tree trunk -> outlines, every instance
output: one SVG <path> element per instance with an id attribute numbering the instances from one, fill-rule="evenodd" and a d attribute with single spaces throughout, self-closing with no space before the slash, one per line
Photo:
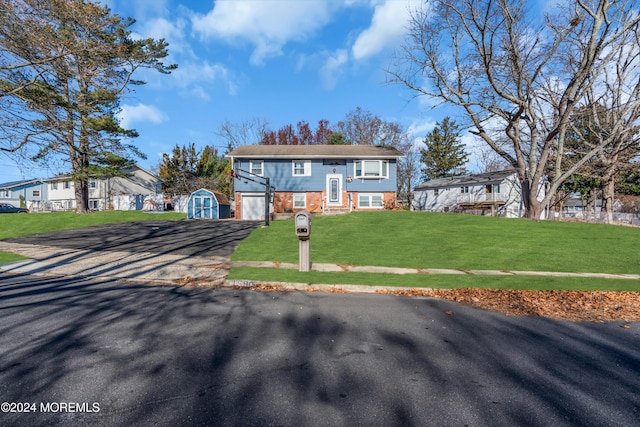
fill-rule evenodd
<path id="1" fill-rule="evenodd" d="M 541 218 L 542 209 L 543 207 L 541 203 L 537 198 L 537 192 L 531 188 L 537 188 L 537 185 L 533 184 L 528 178 L 526 178 L 520 182 L 523 202 L 525 210 L 524 216 L 525 218 L 539 222 Z"/>
<path id="2" fill-rule="evenodd" d="M 613 178 L 606 180 L 603 186 L 603 195 L 601 211 L 601 216 L 604 216 L 607 224 L 613 224 L 613 207 L 615 191 L 615 181 Z"/>
<path id="3" fill-rule="evenodd" d="M 76 207 L 75 212 L 78 213 L 86 213 L 88 204 L 88 190 L 85 183 L 79 180 L 74 180 L 74 191 L 76 203 Z"/>

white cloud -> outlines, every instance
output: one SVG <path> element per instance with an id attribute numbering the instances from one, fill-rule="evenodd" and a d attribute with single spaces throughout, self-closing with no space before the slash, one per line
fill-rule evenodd
<path id="1" fill-rule="evenodd" d="M 161 123 L 167 120 L 167 116 L 155 107 L 153 106 L 143 104 L 139 104 L 134 106 L 130 105 L 123 105 L 118 116 L 121 126 L 126 129 L 131 128 L 132 124 L 138 122 L 149 122 L 157 124 Z"/>
<path id="2" fill-rule="evenodd" d="M 348 52 L 344 49 L 339 49 L 330 54 L 319 72 L 324 88 L 330 90 L 335 88 L 338 76 L 339 76 L 342 66 L 348 62 Z"/>
<path id="3" fill-rule="evenodd" d="M 376 4 L 370 27 L 360 33 L 352 47 L 352 55 L 355 60 L 361 60 L 377 54 L 388 47 L 396 45 L 402 40 L 407 33 L 411 12 L 423 3 L 419 0 L 384 0 L 381 4 Z"/>
<path id="4" fill-rule="evenodd" d="M 195 56 L 189 43 L 186 39 L 186 34 L 187 21 L 183 19 L 179 18 L 172 22 L 164 18 L 154 18 L 145 20 L 143 24 L 138 24 L 134 37 L 139 38 L 165 39 L 165 41 L 169 43 L 168 50 L 171 58 L 177 54 Z M 172 59 L 165 59 L 165 63 L 171 63 Z"/>
<path id="5" fill-rule="evenodd" d="M 195 14 L 192 18 L 193 31 L 205 39 L 214 38 L 222 39 L 230 43 L 240 42 L 248 42 L 255 47 L 251 59 L 252 64 L 261 65 L 269 58 L 281 55 L 283 46 L 288 42 L 302 40 L 323 26 L 329 21 L 332 10 L 340 4 L 335 1 L 298 1 L 264 0 L 259 1 L 243 0 L 218 0 L 211 11 L 205 15 Z"/>
<path id="6" fill-rule="evenodd" d="M 179 68 L 171 73 L 175 83 L 180 89 L 185 89 L 189 88 L 189 93 L 207 101 L 211 98 L 203 85 L 209 83 L 222 82 L 231 96 L 237 95 L 238 85 L 235 78 L 229 70 L 224 66 L 220 64 L 210 64 L 206 61 L 203 63 L 189 63 L 181 64 Z"/>

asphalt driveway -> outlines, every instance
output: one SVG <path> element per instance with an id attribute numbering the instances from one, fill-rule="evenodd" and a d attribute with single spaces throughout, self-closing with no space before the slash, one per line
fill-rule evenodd
<path id="1" fill-rule="evenodd" d="M 24 255 L 28 260 L 0 266 L 0 270 L 13 273 L 88 278 L 115 279 L 157 284 L 198 282 L 204 284 L 218 285 L 223 283 L 228 273 L 231 255 L 239 243 L 261 223 L 255 222 L 229 220 L 221 221 L 147 221 L 105 225 L 33 235 L 0 241 L 0 250 Z"/>
<path id="2" fill-rule="evenodd" d="M 230 256 L 240 242 L 250 234 L 260 223 L 256 221 L 238 221 L 234 220 L 214 221 L 198 220 L 160 221 L 144 221 L 103 225 L 14 238 L 5 240 L 9 242 L 74 249 L 99 251 L 146 252 L 191 256 Z"/>

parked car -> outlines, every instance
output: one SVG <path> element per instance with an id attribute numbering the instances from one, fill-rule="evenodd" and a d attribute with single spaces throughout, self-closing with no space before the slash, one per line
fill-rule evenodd
<path id="1" fill-rule="evenodd" d="M 0 203 L 0 213 L 28 213 L 28 209 L 16 207 L 10 204 L 6 203 Z"/>

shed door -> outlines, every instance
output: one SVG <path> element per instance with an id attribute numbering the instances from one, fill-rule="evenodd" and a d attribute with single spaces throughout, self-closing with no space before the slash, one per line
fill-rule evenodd
<path id="1" fill-rule="evenodd" d="M 194 196 L 193 200 L 194 206 L 193 212 L 193 216 L 195 219 L 199 219 L 203 217 L 203 197 Z"/>
<path id="2" fill-rule="evenodd" d="M 264 195 L 243 195 L 241 201 L 241 219 L 248 220 L 263 220 L 265 213 L 265 199 Z"/>
<path id="3" fill-rule="evenodd" d="M 203 218 L 211 219 L 213 218 L 212 209 L 212 198 L 210 197 L 203 197 Z"/>

